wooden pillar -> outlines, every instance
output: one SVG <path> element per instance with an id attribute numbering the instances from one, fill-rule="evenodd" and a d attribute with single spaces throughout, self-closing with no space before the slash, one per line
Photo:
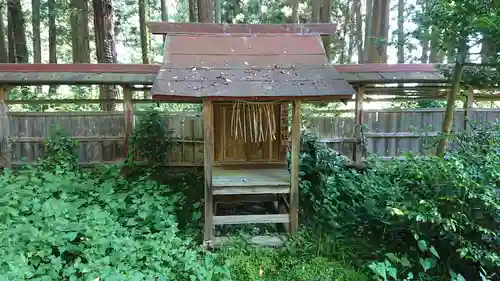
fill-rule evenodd
<path id="1" fill-rule="evenodd" d="M 362 161 L 363 154 L 363 150 L 362 127 L 364 124 L 364 113 L 363 109 L 364 95 L 364 91 L 362 87 L 357 87 L 356 91 L 355 106 L 355 136 L 356 142 L 353 148 L 353 157 L 354 161 L 358 163 Z"/>
<path id="2" fill-rule="evenodd" d="M 8 98 L 8 94 L 4 86 L 0 84 L 0 169 L 5 167 L 10 168 L 11 164 L 10 144 L 9 140 L 10 132 L 10 121 L 7 115 L 8 111 L 8 106 L 6 102 Z"/>
<path id="3" fill-rule="evenodd" d="M 204 219 L 204 243 L 206 246 L 213 247 L 214 243 L 213 207 L 212 177 L 213 151 L 214 136 L 213 133 L 213 103 L 209 100 L 205 100 L 203 103 L 204 137 L 204 183 L 205 190 Z"/>
<path id="4" fill-rule="evenodd" d="M 125 154 L 124 157 L 126 158 L 128 157 L 129 149 L 129 141 L 131 136 L 133 132 L 133 108 L 132 99 L 133 89 L 128 85 L 124 85 L 123 88 L 123 104 L 125 124 L 125 141 L 124 146 L 125 144 L 124 150 Z"/>
<path id="5" fill-rule="evenodd" d="M 464 130 L 469 130 L 471 129 L 468 125 L 471 120 L 472 120 L 473 116 L 473 112 L 474 96 L 473 88 L 472 86 L 468 86 L 468 91 L 464 105 Z"/>
<path id="6" fill-rule="evenodd" d="M 299 187 L 300 149 L 300 141 L 301 101 L 294 101 L 292 104 L 292 115 L 291 146 L 291 179 L 290 202 L 290 232 L 296 232 L 298 229 L 299 196 Z"/>

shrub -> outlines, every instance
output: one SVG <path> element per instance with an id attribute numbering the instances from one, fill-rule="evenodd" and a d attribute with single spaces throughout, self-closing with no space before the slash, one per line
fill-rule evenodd
<path id="1" fill-rule="evenodd" d="M 38 172 L 31 168 L 17 174 L 7 171 L 0 177 L 0 260 L 0 280 L 92 280 L 98 277 L 105 280 L 223 280 L 227 274 L 226 268 L 215 265 L 215 256 L 202 250 L 188 239 L 183 239 L 178 236 L 177 222 L 173 214 L 176 208 L 177 198 L 167 187 L 145 179 L 129 182 L 120 177 L 117 170 L 109 172 L 106 178 L 95 180 L 85 173 L 79 174 L 68 171 L 62 176 L 46 172 Z"/>
<path id="2" fill-rule="evenodd" d="M 500 214 L 499 194 L 500 184 L 500 148 L 499 143 L 500 127 L 497 122 L 491 126 L 478 128 L 472 132 L 452 135 L 456 148 L 448 151 L 444 159 L 435 156 L 423 157 L 408 155 L 403 161 L 395 160 L 384 162 L 373 159 L 369 170 L 363 173 L 349 169 L 342 165 L 342 160 L 332 151 L 311 139 L 306 139 L 309 143 L 309 152 L 303 155 L 301 190 L 304 210 L 316 224 L 317 229 L 330 232 L 337 238 L 357 238 L 371 248 L 377 258 L 386 258 L 385 253 L 394 253 L 410 260 L 412 270 L 422 271 L 422 261 L 431 262 L 425 258 L 435 258 L 435 266 L 424 265 L 426 276 L 446 276 L 451 269 L 471 280 L 479 279 L 483 269 L 491 275 L 499 276 L 500 260 L 499 252 Z M 426 249 L 421 247 L 425 243 Z"/>

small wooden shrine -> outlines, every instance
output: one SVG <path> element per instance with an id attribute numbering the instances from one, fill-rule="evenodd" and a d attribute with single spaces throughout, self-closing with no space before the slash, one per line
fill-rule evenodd
<path id="1" fill-rule="evenodd" d="M 172 23 L 161 22 L 149 24 L 155 33 L 167 34 L 164 59 L 151 90 L 153 100 L 166 100 L 174 102 L 203 102 L 204 132 L 205 216 L 205 228 L 204 239 L 207 246 L 217 244 L 214 235 L 214 225 L 258 223 L 284 223 L 289 231 L 294 232 L 298 229 L 300 128 L 301 101 L 351 100 L 355 91 L 328 62 L 320 36 L 334 33 L 334 24 L 235 25 Z M 247 198 L 272 194 L 287 209 L 286 213 L 259 215 L 217 215 L 216 203 L 225 196 Z M 286 154 L 291 140 L 291 168 L 289 173 L 287 165 Z M 289 138 L 288 110 L 290 103 L 292 109 L 291 134 Z"/>

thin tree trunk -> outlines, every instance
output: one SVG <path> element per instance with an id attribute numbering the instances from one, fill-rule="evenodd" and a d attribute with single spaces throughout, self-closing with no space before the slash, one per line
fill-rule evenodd
<path id="1" fill-rule="evenodd" d="M 5 29 L 4 18 L 5 4 L 1 2 L 0 7 L 0 63 L 7 63 L 8 61 L 8 55 L 6 47 L 6 34 Z"/>
<path id="2" fill-rule="evenodd" d="M 324 0 L 322 8 L 321 7 L 320 19 L 322 23 L 330 23 L 331 21 L 331 1 L 329 0 Z M 328 58 L 329 62 L 331 62 L 332 51 L 331 50 L 331 35 L 325 35 L 327 36 L 322 36 L 323 44 L 326 54 Z"/>
<path id="3" fill-rule="evenodd" d="M 146 9 L 145 0 L 139 0 L 139 15 L 140 33 L 141 55 L 143 64 L 149 64 L 149 33 L 146 26 Z M 143 94 L 144 98 L 148 98 L 148 91 L 145 90 Z"/>
<path id="4" fill-rule="evenodd" d="M 113 13 L 111 0 L 93 0 L 94 14 L 94 21 L 96 45 L 96 49 L 97 61 L 100 63 L 116 63 L 116 53 L 113 32 Z M 118 90 L 116 86 L 112 85 L 100 85 L 100 99 L 116 99 L 118 96 Z M 106 111 L 115 111 L 115 103 L 102 102 L 101 105 L 101 110 Z"/>
<path id="5" fill-rule="evenodd" d="M 299 5 L 300 0 L 291 0 L 292 15 L 291 16 L 291 23 L 298 23 L 299 21 L 299 15 L 298 11 Z"/>
<path id="6" fill-rule="evenodd" d="M 352 59 L 354 52 L 354 48 L 356 43 L 355 40 L 355 30 L 356 18 L 351 16 L 356 14 L 356 2 L 357 1 L 353 0 L 351 5 L 350 12 L 351 17 L 349 21 L 349 27 L 348 31 L 349 43 L 347 53 L 347 61 L 346 61 L 349 65 L 352 61 Z"/>
<path id="7" fill-rule="evenodd" d="M 389 0 L 373 0 L 373 13 L 371 25 L 370 37 L 368 62 L 373 63 L 387 63 L 387 46 L 389 26 L 389 13 L 390 11 Z"/>
<path id="8" fill-rule="evenodd" d="M 404 63 L 405 61 L 405 56 L 404 52 L 405 48 L 405 41 L 404 18 L 405 4 L 405 0 L 399 0 L 398 3 L 398 46 L 397 51 L 398 63 Z"/>
<path id="9" fill-rule="evenodd" d="M 429 59 L 429 33 L 425 28 L 422 33 L 423 38 L 420 40 L 422 49 L 421 59 L 421 63 L 428 63 Z"/>
<path id="10" fill-rule="evenodd" d="M 363 55 L 363 63 L 368 62 L 369 58 L 370 47 L 373 43 L 373 39 L 371 38 L 372 32 L 372 22 L 373 22 L 372 18 L 374 15 L 373 0 L 366 0 L 365 15 L 365 30 L 364 34 L 365 34 L 363 50 L 364 54 Z"/>
<path id="11" fill-rule="evenodd" d="M 347 0 L 343 13 L 344 15 L 344 19 L 342 31 L 342 35 L 343 39 L 341 40 L 340 47 L 340 54 L 339 63 L 342 64 L 346 63 L 346 44 L 348 37 L 349 23 L 351 19 L 350 18 L 349 8 L 350 0 Z"/>
<path id="12" fill-rule="evenodd" d="M 19 63 L 29 63 L 29 55 L 26 37 L 25 28 L 25 22 L 24 17 L 22 12 L 22 8 L 20 0 L 7 0 L 8 10 L 11 18 L 11 22 L 9 22 L 13 24 L 12 30 L 13 32 L 16 62 Z"/>
<path id="13" fill-rule="evenodd" d="M 188 0 L 189 6 L 189 22 L 196 22 L 197 20 L 197 12 L 196 1 L 194 0 Z"/>
<path id="14" fill-rule="evenodd" d="M 312 11 L 311 18 L 313 23 L 319 23 L 320 21 L 320 14 L 321 4 L 321 0 L 311 0 L 311 5 Z"/>
<path id="15" fill-rule="evenodd" d="M 437 156 L 444 156 L 445 150 L 446 150 L 447 140 L 445 136 L 450 133 L 453 123 L 455 108 L 455 103 L 458 96 L 460 92 L 460 88 L 464 65 L 468 50 L 467 43 L 467 36 L 463 34 L 460 34 L 460 40 L 458 48 L 458 55 L 453 69 L 452 76 L 452 87 L 448 94 L 445 115 L 442 127 L 442 132 L 444 136 L 440 140 L 436 152 Z"/>
<path id="16" fill-rule="evenodd" d="M 441 49 L 440 44 L 440 40 L 438 32 L 436 28 L 432 28 L 431 30 L 430 39 L 430 46 L 429 59 L 429 63 L 436 63 L 440 62 L 439 59 Z"/>
<path id="17" fill-rule="evenodd" d="M 7 42 L 8 58 L 8 62 L 11 63 L 16 63 L 16 53 L 15 46 L 14 27 L 14 23 L 9 9 L 7 6 Z"/>
<path id="18" fill-rule="evenodd" d="M 57 63 L 57 37 L 56 14 L 56 5 L 55 0 L 48 0 L 47 4 L 48 4 L 49 30 L 49 34 L 48 38 L 49 42 L 49 63 Z M 49 88 L 49 97 L 57 95 L 57 86 L 52 86 L 52 84 Z"/>
<path id="19" fill-rule="evenodd" d="M 212 23 L 213 21 L 213 13 L 212 0 L 199 0 L 197 1 L 198 7 L 198 19 L 200 23 Z"/>
<path id="20" fill-rule="evenodd" d="M 167 0 L 160 0 L 161 18 L 162 21 L 167 22 L 168 22 L 168 11 Z M 166 37 L 166 35 L 163 35 L 163 40 L 165 43 Z"/>
<path id="21" fill-rule="evenodd" d="M 356 29 L 355 33 L 357 50 L 358 56 L 358 65 L 364 62 L 363 40 L 362 19 L 361 7 L 362 8 L 361 0 L 354 0 L 356 7 L 355 15 L 356 21 Z"/>
<path id="22" fill-rule="evenodd" d="M 40 4 L 41 6 L 40 0 L 32 0 L 32 19 L 33 41 L 33 60 L 35 64 L 41 64 L 41 40 L 40 25 L 41 27 L 40 18 Z M 39 85 L 35 87 L 35 93 L 39 96 L 42 92 L 42 87 L 43 86 Z"/>
<path id="23" fill-rule="evenodd" d="M 88 0 L 72 0 L 70 5 L 72 13 L 71 16 L 72 42 L 73 63 L 90 63 L 90 53 L 89 30 L 89 24 L 88 19 L 89 13 Z"/>
<path id="24" fill-rule="evenodd" d="M 220 0 L 215 0 L 215 22 L 217 23 L 221 23 L 222 17 L 222 1 Z M 259 12 L 260 10 L 260 5 L 259 7 Z"/>

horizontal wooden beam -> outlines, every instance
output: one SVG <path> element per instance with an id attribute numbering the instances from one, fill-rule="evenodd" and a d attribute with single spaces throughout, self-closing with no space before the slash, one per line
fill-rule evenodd
<path id="1" fill-rule="evenodd" d="M 213 223 L 216 225 L 252 224 L 273 223 L 289 223 L 290 219 L 288 214 L 263 214 L 261 215 L 239 215 L 217 216 L 213 216 Z"/>
<path id="2" fill-rule="evenodd" d="M 313 34 L 326 35 L 333 34 L 336 30 L 336 25 L 329 23 L 290 24 L 226 24 L 204 23 L 183 23 L 161 22 L 150 22 L 147 24 L 152 34 L 235 34 Z"/>

